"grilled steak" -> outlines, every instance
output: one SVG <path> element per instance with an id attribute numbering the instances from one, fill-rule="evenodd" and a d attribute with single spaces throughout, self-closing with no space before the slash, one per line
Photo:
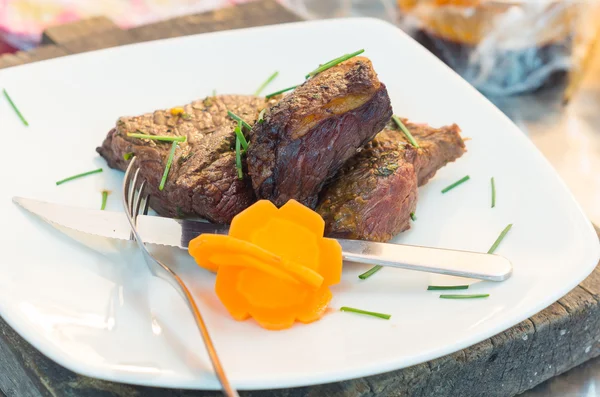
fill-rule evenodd
<path id="1" fill-rule="evenodd" d="M 410 213 L 415 211 L 417 198 L 417 187 L 427 182 L 439 168 L 461 156 L 465 150 L 459 127 L 454 125 L 436 129 L 423 124 L 413 124 L 405 122 L 406 126 L 419 144 L 420 148 L 416 149 L 408 143 L 401 132 L 391 126 L 377 135 L 360 153 L 348 161 L 322 193 L 317 210 L 326 221 L 326 234 L 332 236 L 375 241 L 387 241 L 397 234 L 410 228 Z"/>
<path id="2" fill-rule="evenodd" d="M 237 114 L 250 124 L 254 123 L 260 111 L 269 104 L 261 97 L 233 95 L 210 97 L 184 106 L 184 114 L 174 115 L 168 110 L 161 110 L 135 117 L 122 117 L 108 134 L 101 147 L 97 148 L 98 153 L 105 158 L 111 168 L 126 169 L 128 161 L 123 158 L 126 153 L 132 153 L 137 157 L 141 170 L 141 176 L 146 179 L 151 197 L 150 206 L 163 216 L 180 217 L 187 215 L 197 215 L 217 223 L 229 223 L 235 215 L 253 203 L 255 199 L 249 178 L 239 179 L 235 165 L 235 136 L 233 132 L 236 122 L 228 117 L 227 110 Z M 171 146 L 171 142 L 165 142 L 127 137 L 128 132 L 155 135 L 187 136 L 187 141 L 179 144 L 164 189 L 160 192 L 158 188 L 163 174 Z"/>
<path id="3" fill-rule="evenodd" d="M 258 198 L 269 199 L 280 207 L 290 199 L 295 199 L 312 208 L 316 206 L 319 193 L 326 181 L 334 176 L 341 166 L 381 130 L 391 118 L 392 111 L 387 91 L 384 84 L 380 83 L 370 61 L 363 57 L 356 57 L 329 69 L 308 80 L 266 111 L 263 123 L 257 123 L 253 128 L 253 138 L 250 143 L 247 161 L 253 187 Z"/>

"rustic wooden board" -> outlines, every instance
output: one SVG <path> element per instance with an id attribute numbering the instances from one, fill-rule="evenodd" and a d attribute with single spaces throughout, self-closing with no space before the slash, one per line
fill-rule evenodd
<path id="1" fill-rule="evenodd" d="M 332 384 L 284 390 L 248 392 L 242 394 L 248 397 L 337 397 L 348 396 L 361 397 L 384 396 L 513 396 L 531 388 L 547 379 L 564 372 L 600 354 L 600 264 L 591 275 L 567 295 L 541 312 L 504 332 L 469 348 L 432 361 L 394 372 Z M 44 45 L 34 50 L 0 57 L 0 68 L 4 68 L 85 51 L 142 41 L 220 30 L 295 21 L 300 18 L 277 4 L 275 0 L 262 0 L 242 6 L 173 19 L 125 31 L 118 28 L 110 21 L 101 17 L 48 29 L 44 35 Z M 0 396 L 16 397 L 63 396 L 138 396 L 209 397 L 222 395 L 216 392 L 172 390 L 124 385 L 80 376 L 58 365 L 43 355 L 18 335 L 0 317 Z"/>

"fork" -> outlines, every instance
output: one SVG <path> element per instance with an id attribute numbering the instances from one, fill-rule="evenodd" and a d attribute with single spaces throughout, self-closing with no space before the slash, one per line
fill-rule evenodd
<path id="1" fill-rule="evenodd" d="M 131 233 L 130 238 L 136 240 L 147 264 L 153 274 L 169 282 L 184 298 L 194 318 L 203 340 L 211 362 L 224 394 L 228 397 L 239 397 L 238 393 L 231 385 L 225 373 L 205 323 L 191 293 L 182 280 L 171 268 L 152 255 L 145 245 L 137 229 L 136 220 L 141 211 L 144 215 L 148 213 L 149 195 L 143 191 L 147 182 L 139 176 L 140 168 L 136 166 L 135 156 L 130 162 L 125 174 L 122 190 L 122 198 L 125 212 L 131 227 Z"/>

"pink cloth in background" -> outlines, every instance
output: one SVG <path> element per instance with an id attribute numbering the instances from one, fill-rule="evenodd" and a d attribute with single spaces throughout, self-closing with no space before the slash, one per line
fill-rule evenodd
<path id="1" fill-rule="evenodd" d="M 34 47 L 39 43 L 43 30 L 49 26 L 62 24 L 98 15 L 106 16 L 123 28 L 128 28 L 186 14 L 197 13 L 236 4 L 248 2 L 252 0 L 0 0 L 0 53 L 10 51 L 9 46 L 19 49 L 28 49 Z"/>

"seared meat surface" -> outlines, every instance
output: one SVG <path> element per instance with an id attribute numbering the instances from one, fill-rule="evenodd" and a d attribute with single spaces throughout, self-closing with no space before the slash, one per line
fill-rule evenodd
<path id="1" fill-rule="evenodd" d="M 417 187 L 427 182 L 439 168 L 461 156 L 465 151 L 465 146 L 460 134 L 460 129 L 455 124 L 438 129 L 422 124 L 413 124 L 403 120 L 406 126 L 419 144 L 421 148 L 417 149 L 407 142 L 402 132 L 391 126 L 377 135 L 360 153 L 348 161 L 338 173 L 333 181 L 323 190 L 317 210 L 326 221 L 326 234 L 332 236 L 375 241 L 387 241 L 397 234 L 408 229 L 410 225 L 410 213 L 416 211 Z"/>
<path id="2" fill-rule="evenodd" d="M 316 206 L 319 193 L 326 182 L 334 176 L 337 171 L 384 127 L 391 117 L 392 111 L 386 87 L 378 79 L 370 61 L 363 57 L 355 57 L 323 72 L 308 80 L 266 111 L 264 122 L 255 124 L 247 158 L 248 168 L 257 198 L 268 199 L 280 207 L 290 199 L 295 199 L 312 208 Z"/>
<path id="3" fill-rule="evenodd" d="M 378 241 L 386 241 L 410 227 L 410 213 L 416 210 L 417 186 L 423 185 L 444 165 L 459 158 L 466 150 L 457 125 L 438 128 L 403 121 L 421 147 L 415 149 L 391 121 L 392 109 L 385 85 L 379 81 L 370 61 L 363 57 L 354 57 L 313 77 L 287 95 L 267 100 L 256 96 L 222 95 L 193 102 L 178 110 L 168 109 L 133 117 L 121 117 L 97 150 L 112 168 L 126 170 L 129 154 L 136 157 L 150 194 L 150 206 L 162 216 L 175 217 L 198 216 L 216 223 L 230 223 L 233 217 L 260 198 L 270 200 L 280 207 L 292 198 L 314 209 L 325 219 L 327 236 Z M 239 179 L 236 167 L 234 121 L 228 114 L 229 110 L 253 126 L 251 131 L 245 131 L 249 144 L 247 158 L 243 158 L 243 178 Z M 128 137 L 129 133 L 166 136 L 185 136 L 187 141 L 179 143 L 163 191 L 158 189 L 169 155 L 171 142 Z M 259 123 L 255 121 L 264 108 L 264 119 Z"/>
<path id="4" fill-rule="evenodd" d="M 178 217 L 196 215 L 217 223 L 229 223 L 234 216 L 254 202 L 255 198 L 247 173 L 240 181 L 235 166 L 235 136 L 233 132 L 237 123 L 228 116 L 227 111 L 231 111 L 253 125 L 260 111 L 269 104 L 262 98 L 252 96 L 230 95 L 211 97 L 185 105 L 183 115 L 174 115 L 168 110 L 161 110 L 139 116 L 120 118 L 97 151 L 114 168 L 125 170 L 128 162 L 124 158 L 125 153 L 134 153 L 141 168 L 141 176 L 146 179 L 151 197 L 150 206 L 162 216 Z M 140 133 L 154 135 L 187 136 L 187 141 L 179 144 L 164 189 L 158 190 L 172 143 L 127 137 L 127 133 Z"/>

